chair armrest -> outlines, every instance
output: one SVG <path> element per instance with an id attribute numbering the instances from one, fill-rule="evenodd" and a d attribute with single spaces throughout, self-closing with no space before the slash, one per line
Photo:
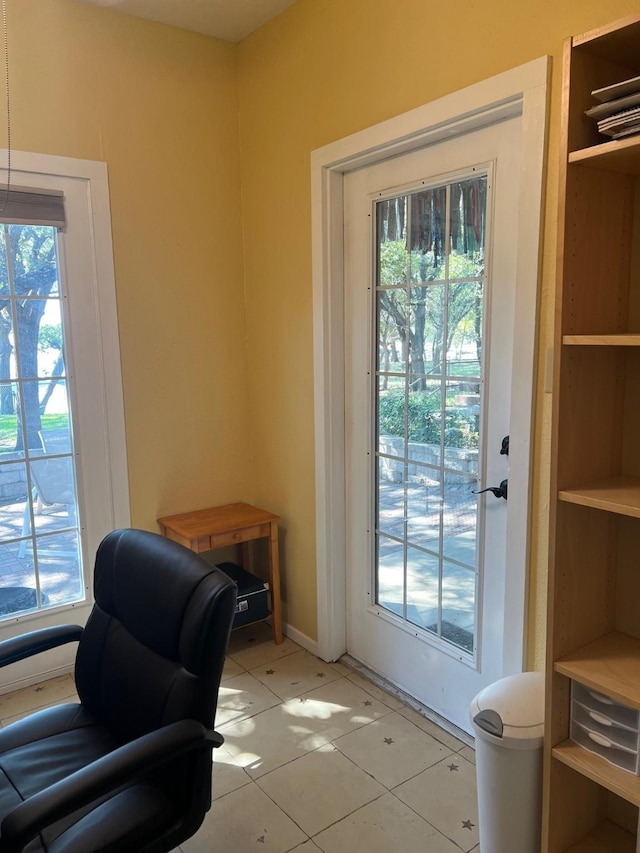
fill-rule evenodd
<path id="1" fill-rule="evenodd" d="M 10 664 L 50 649 L 75 641 L 79 641 L 83 631 L 82 627 L 75 625 L 62 625 L 42 629 L 25 634 L 0 642 L 0 667 Z"/>
<path id="2" fill-rule="evenodd" d="M 47 826 L 98 798 L 115 790 L 123 783 L 149 772 L 163 763 L 195 749 L 209 749 L 222 744 L 222 737 L 194 720 L 182 720 L 149 733 L 117 749 L 26 800 L 6 816 L 0 825 L 0 847 L 3 853 L 19 853 L 37 833 Z"/>

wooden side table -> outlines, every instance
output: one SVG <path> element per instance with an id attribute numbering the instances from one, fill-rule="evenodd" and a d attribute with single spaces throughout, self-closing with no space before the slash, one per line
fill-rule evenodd
<path id="1" fill-rule="evenodd" d="M 195 552 L 202 552 L 237 544 L 240 549 L 240 565 L 246 565 L 248 559 L 249 541 L 268 537 L 269 543 L 269 578 L 271 599 L 273 636 L 276 644 L 282 643 L 278 525 L 279 516 L 251 505 L 241 502 L 164 517 L 158 519 L 162 535 L 183 545 Z"/>

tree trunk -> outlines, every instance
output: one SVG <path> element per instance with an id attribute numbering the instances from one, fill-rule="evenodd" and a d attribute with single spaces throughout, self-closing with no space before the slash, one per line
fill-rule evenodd
<path id="1" fill-rule="evenodd" d="M 423 291 L 421 299 L 415 303 L 415 330 L 411 336 L 411 372 L 415 377 L 412 382 L 411 390 L 418 391 L 422 391 L 426 390 L 426 381 L 424 375 L 426 372 L 424 360 L 424 345 L 426 318 L 426 292 Z"/>
<path id="2" fill-rule="evenodd" d="M 39 404 L 40 412 L 40 416 L 44 415 L 47 404 L 58 382 L 64 371 L 64 361 L 63 354 L 60 353 L 53 368 L 52 375 L 44 395 Z"/>
<path id="3" fill-rule="evenodd" d="M 11 323 L 6 321 L 0 314 L 0 379 L 2 383 L 0 386 L 0 414 L 5 415 L 13 415 L 15 412 L 15 408 L 13 396 L 13 389 L 11 384 L 7 384 L 11 377 L 10 372 L 10 361 L 13 347 L 10 341 L 9 335 L 11 328 Z"/>
<path id="4" fill-rule="evenodd" d="M 18 311 L 18 329 L 20 344 L 20 356 L 21 376 L 26 377 L 35 377 L 33 381 L 22 382 L 23 405 L 18 411 L 18 421 L 17 450 L 24 450 L 24 446 L 22 416 L 24 411 L 26 425 L 27 446 L 31 449 L 41 449 L 41 443 L 39 434 L 41 427 L 39 392 L 39 384 L 35 379 L 37 375 L 37 353 L 39 325 L 43 310 L 34 310 L 36 304 L 41 304 L 39 299 L 37 303 L 31 302 L 25 307 Z"/>

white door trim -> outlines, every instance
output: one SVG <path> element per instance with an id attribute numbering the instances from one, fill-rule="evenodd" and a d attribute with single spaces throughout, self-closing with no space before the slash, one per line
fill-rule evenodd
<path id="1" fill-rule="evenodd" d="M 314 379 L 316 471 L 316 549 L 318 616 L 318 653 L 325 661 L 336 660 L 346 651 L 346 604 L 345 513 L 343 254 L 343 175 L 349 171 L 497 121 L 516 113 L 522 112 L 522 151 L 521 202 L 518 208 L 518 255 L 516 289 L 516 335 L 519 345 L 514 361 L 514 370 L 531 368 L 534 362 L 536 330 L 529 318 L 536 316 L 541 238 L 543 175 L 550 57 L 542 57 L 313 151 L 311 155 L 312 209 L 312 263 L 314 327 Z M 524 638 L 526 578 L 507 575 L 506 604 L 521 603 L 505 607 L 510 630 Z M 530 447 L 520 447 L 515 454 L 527 464 L 510 465 L 510 487 L 530 491 Z M 528 518 L 507 545 L 507 566 L 524 557 L 528 564 L 529 542 Z M 519 400 L 517 394 L 512 398 L 512 419 L 532 426 L 533 398 L 528 388 Z M 524 647 L 512 648 L 512 659 L 504 662 L 506 671 L 518 671 L 522 668 Z M 518 317 L 529 320 L 518 329 Z"/>

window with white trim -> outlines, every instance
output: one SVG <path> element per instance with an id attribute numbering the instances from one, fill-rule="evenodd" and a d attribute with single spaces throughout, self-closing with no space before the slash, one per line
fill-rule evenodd
<path id="1" fill-rule="evenodd" d="M 91 594 L 91 569 L 97 546 L 108 530 L 129 524 L 129 513 L 124 426 L 107 185 L 105 164 L 14 153 L 10 188 L 0 186 L 0 627 L 25 617 L 39 617 L 46 625 L 63 608 L 89 609 Z"/>

